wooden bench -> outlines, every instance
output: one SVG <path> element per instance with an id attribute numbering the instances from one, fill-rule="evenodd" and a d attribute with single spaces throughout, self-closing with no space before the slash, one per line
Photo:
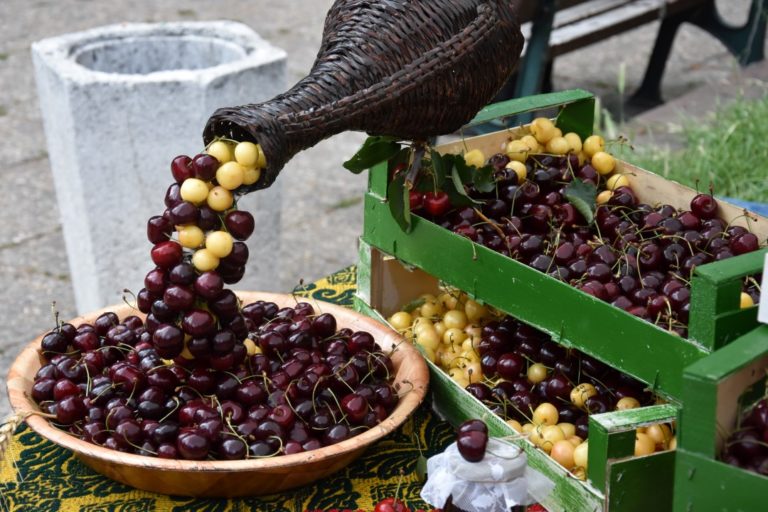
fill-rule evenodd
<path id="1" fill-rule="evenodd" d="M 748 21 L 741 27 L 730 26 L 720 17 L 714 0 L 550 0 L 530 1 L 518 1 L 527 43 L 514 85 L 506 93 L 519 97 L 538 93 L 550 87 L 552 64 L 556 57 L 650 22 L 661 19 L 661 24 L 643 81 L 632 98 L 649 106 L 662 102 L 660 87 L 666 64 L 678 29 L 685 22 L 691 23 L 708 32 L 723 43 L 742 65 L 762 60 L 768 10 L 768 0 L 752 0 Z"/>

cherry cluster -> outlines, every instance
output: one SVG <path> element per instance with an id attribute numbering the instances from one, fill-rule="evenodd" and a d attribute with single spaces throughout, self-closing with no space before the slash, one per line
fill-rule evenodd
<path id="1" fill-rule="evenodd" d="M 41 354 L 46 362 L 36 374 L 31 396 L 58 425 L 86 441 L 120 451 L 150 456 L 199 460 L 209 458 L 229 460 L 297 453 L 340 442 L 385 420 L 397 404 L 399 396 L 391 383 L 393 364 L 368 332 L 337 328 L 335 317 L 328 313 L 316 314 L 311 304 L 300 302 L 294 307 L 279 308 L 275 303 L 258 301 L 241 308 L 248 334 L 246 343 L 253 345 L 253 355 L 247 355 L 243 344 L 236 345 L 234 335 L 216 334 L 211 343 L 234 358 L 233 364 L 221 369 L 209 366 L 210 358 L 165 360 L 156 343 L 157 334 L 136 315 L 120 321 L 115 313 L 104 313 L 91 324 L 62 324 L 42 338 Z"/>
<path id="2" fill-rule="evenodd" d="M 763 398 L 750 409 L 746 413 L 742 418 L 738 429 L 729 436 L 724 445 L 720 457 L 723 462 L 763 475 L 768 476 L 768 399 Z"/>
<path id="3" fill-rule="evenodd" d="M 727 224 L 717 217 L 718 204 L 711 194 L 699 194 L 692 200 L 688 211 L 681 211 L 669 205 L 653 206 L 639 202 L 630 187 L 618 186 L 599 194 L 594 223 L 590 225 L 567 197 L 569 184 L 577 179 L 600 188 L 607 185 L 604 176 L 590 162 L 575 155 L 529 155 L 524 164 L 504 154 L 497 154 L 488 161 L 494 170 L 496 189 L 485 193 L 469 186 L 468 195 L 481 203 L 476 207 L 452 208 L 445 192 L 430 193 L 411 201 L 415 210 L 443 227 L 497 252 L 504 254 L 671 332 L 687 337 L 690 303 L 690 277 L 694 267 L 757 250 L 760 244 L 757 236 L 741 226 Z M 749 280 L 744 290 L 747 306 L 759 300 L 758 277 Z M 626 185 L 626 177 L 617 174 L 608 179 L 615 185 Z"/>
<path id="4" fill-rule="evenodd" d="M 234 292 L 223 287 L 239 282 L 244 274 L 249 252 L 245 240 L 254 232 L 255 222 L 252 214 L 236 209 L 235 198 L 240 188 L 258 180 L 261 151 L 258 145 L 243 141 L 234 147 L 219 140 L 209 148 L 207 154 L 199 154 L 193 158 L 183 155 L 174 159 L 170 167 L 175 181 L 168 189 L 165 196 L 166 208 L 162 215 L 150 217 L 147 226 L 147 237 L 152 244 L 151 257 L 156 267 L 145 276 L 144 286 L 137 295 L 137 307 L 146 317 L 147 330 L 152 334 L 152 341 L 161 358 L 171 359 L 179 356 L 206 361 L 215 369 L 228 370 L 244 355 L 243 341 L 249 331 Z"/>
<path id="5" fill-rule="evenodd" d="M 483 327 L 478 349 L 484 381 L 470 383 L 466 388 L 468 392 L 484 403 L 500 417 L 526 423 L 555 425 L 564 423 L 575 426 L 575 435 L 585 441 L 588 436 L 588 415 L 635 407 L 652 403 L 653 397 L 641 382 L 575 350 L 568 350 L 555 343 L 546 334 L 508 316 L 499 321 L 493 321 Z"/>
<path id="6" fill-rule="evenodd" d="M 148 220 L 147 233 L 155 266 L 146 276 L 136 302 L 146 319 L 131 315 L 121 321 L 114 312 L 101 314 L 92 325 L 61 324 L 42 338 L 41 353 L 46 363 L 36 374 L 31 397 L 63 427 L 84 440 L 116 450 L 173 459 L 239 459 L 297 453 L 339 442 L 386 419 L 399 400 L 391 383 L 393 364 L 368 332 L 338 329 L 333 315 L 316 313 L 308 302 L 280 309 L 275 303 L 258 301 L 243 307 L 234 292 L 224 287 L 242 279 L 249 253 L 245 241 L 255 229 L 253 216 L 236 208 L 235 197 L 258 180 L 266 162 L 260 147 L 254 143 L 217 141 L 196 157 L 178 156 L 170 166 L 175 181 L 165 193 L 165 212 Z"/>

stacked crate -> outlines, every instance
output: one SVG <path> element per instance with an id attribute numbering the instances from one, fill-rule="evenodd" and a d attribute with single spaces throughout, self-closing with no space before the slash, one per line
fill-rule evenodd
<path id="1" fill-rule="evenodd" d="M 667 400 L 668 404 L 590 416 L 588 483 L 579 481 L 525 439 L 516 441 L 528 452 L 529 464 L 551 479 L 555 487 L 537 499 L 550 510 L 672 510 L 675 452 L 664 452 L 634 458 L 635 431 L 638 427 L 675 420 L 697 394 L 690 391 L 691 376 L 682 369 L 709 359 L 711 353 L 743 335 L 756 337 L 757 308 L 738 309 L 742 277 L 761 272 L 764 250 L 699 267 L 692 280 L 689 339 L 681 338 L 510 258 L 486 248 L 422 218 L 412 217 L 412 230 L 406 233 L 392 216 L 387 201 L 388 174 L 386 162 L 371 169 L 365 204 L 365 225 L 361 241 L 357 301 L 358 308 L 374 316 L 387 317 L 420 293 L 435 293 L 439 281 L 465 291 L 475 298 L 543 331 L 565 347 L 577 349 L 642 381 Z M 573 131 L 585 138 L 593 128 L 594 98 L 584 91 L 569 91 L 514 100 L 489 106 L 469 126 L 530 111 L 558 108 L 557 124 L 564 132 Z M 486 418 L 493 435 L 504 436 L 514 433 L 506 423 L 452 381 L 442 370 L 430 364 L 435 407 L 454 425 L 470 417 Z M 622 162 L 639 202 L 664 203 L 686 210 L 695 191 Z M 436 147 L 443 154 L 479 149 L 488 156 L 499 152 L 514 131 L 507 130 Z M 720 216 L 729 220 L 742 216 L 742 209 L 720 202 Z M 749 226 L 763 241 L 768 235 L 768 219 L 760 218 Z"/>

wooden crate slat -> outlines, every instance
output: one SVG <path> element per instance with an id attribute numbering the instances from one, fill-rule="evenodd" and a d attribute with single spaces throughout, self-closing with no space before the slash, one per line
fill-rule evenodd
<path id="1" fill-rule="evenodd" d="M 673 500 L 673 486 L 668 483 L 674 479 L 674 472 L 676 453 L 668 451 L 637 458 L 632 458 L 616 461 L 609 461 L 608 466 L 607 487 L 609 491 L 606 496 L 606 509 L 610 511 L 642 511 L 665 512 L 672 510 Z"/>

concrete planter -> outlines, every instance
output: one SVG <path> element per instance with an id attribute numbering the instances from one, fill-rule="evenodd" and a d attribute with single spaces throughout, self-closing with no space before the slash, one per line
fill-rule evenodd
<path id="1" fill-rule="evenodd" d="M 137 292 L 142 286 L 144 275 L 151 267 L 144 225 L 149 216 L 162 213 L 164 192 L 172 180 L 168 166 L 177 154 L 194 155 L 202 149 L 201 134 L 208 116 L 220 107 L 267 100 L 285 89 L 285 53 L 265 41 L 247 27 L 235 22 L 203 22 L 199 23 L 132 24 L 115 25 L 43 40 L 32 45 L 38 91 L 78 311 L 89 311 L 118 301 L 125 287 Z M 278 185 L 241 201 L 239 206 L 254 213 L 257 227 L 250 245 L 251 257 L 245 278 L 238 286 L 247 289 L 272 290 L 277 288 L 277 253 L 279 245 L 281 191 Z"/>

